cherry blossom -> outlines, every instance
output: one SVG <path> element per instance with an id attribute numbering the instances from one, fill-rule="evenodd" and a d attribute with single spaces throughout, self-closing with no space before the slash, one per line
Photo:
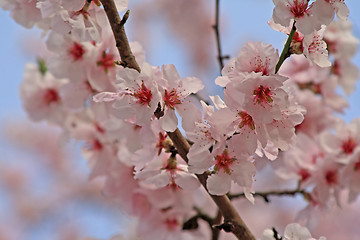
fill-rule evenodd
<path id="1" fill-rule="evenodd" d="M 352 64 L 350 59 L 353 57 L 353 53 L 357 51 L 357 47 L 359 40 L 352 35 L 351 30 L 352 27 L 350 22 L 346 21 L 339 21 L 335 21 L 326 28 L 324 35 L 324 39 L 328 46 L 329 52 L 334 58 L 334 63 L 332 69 L 332 71 L 338 79 L 339 83 L 347 95 L 354 91 L 357 80 L 359 75 L 359 70 Z"/>
<path id="2" fill-rule="evenodd" d="M 68 78 L 74 82 L 80 82 L 86 80 L 86 65 L 88 62 L 90 51 L 92 47 L 89 42 L 81 42 L 72 35 L 62 35 L 56 32 L 51 32 L 48 37 L 47 42 L 47 48 L 51 51 L 55 53 L 49 60 L 48 66 L 50 70 L 56 77 L 63 78 Z"/>
<path id="3" fill-rule="evenodd" d="M 222 195 L 226 193 L 230 190 L 232 180 L 243 188 L 244 192 L 249 201 L 254 202 L 254 200 L 251 194 L 252 190 L 251 188 L 252 182 L 252 178 L 255 174 L 255 167 L 253 161 L 251 157 L 246 157 L 246 153 L 242 156 L 236 155 L 234 150 L 237 145 L 230 140 L 228 148 L 224 148 L 223 144 L 216 146 L 212 152 L 204 152 L 205 158 L 201 161 L 209 163 L 207 165 L 213 165 L 214 173 L 208 177 L 207 182 L 207 188 L 211 194 L 216 195 Z M 195 163 L 195 159 L 192 161 L 190 158 L 189 162 L 190 166 Z M 202 172 L 206 171 L 207 169 L 203 167 Z M 201 173 L 200 168 L 197 173 Z"/>
<path id="4" fill-rule="evenodd" d="M 49 120 L 51 122 L 55 122 L 60 124 L 64 119 L 66 110 L 63 106 L 62 100 L 60 94 L 60 88 L 67 83 L 67 79 L 58 79 L 53 76 L 50 72 L 40 72 L 39 67 L 33 64 L 27 64 L 25 70 L 24 81 L 20 87 L 20 94 L 23 101 L 23 106 L 28 113 L 30 118 L 35 121 L 45 120 Z"/>
<path id="5" fill-rule="evenodd" d="M 323 101 L 315 95 L 312 91 L 308 90 L 297 90 L 296 98 L 299 103 L 306 109 L 306 113 L 305 113 L 303 122 L 295 127 L 298 134 L 299 133 L 304 133 L 310 136 L 315 137 L 319 133 L 329 128 L 334 127 L 337 121 L 335 117 L 334 117 L 332 113 L 332 109 L 323 105 Z"/>
<path id="6" fill-rule="evenodd" d="M 314 30 L 317 31 L 321 29 L 321 25 L 329 25 L 333 19 L 334 15 L 333 9 L 330 5 L 325 3 L 325 1 L 321 1 L 317 0 L 314 4 L 309 4 L 308 0 L 273 0 L 275 7 L 273 12 L 273 16 L 274 22 L 283 26 L 284 27 L 289 27 L 291 23 L 291 20 L 295 20 L 296 29 L 300 32 L 305 35 L 311 34 Z"/>
<path id="7" fill-rule="evenodd" d="M 164 116 L 160 118 L 160 124 L 165 131 L 173 132 L 177 127 L 177 118 L 175 114 L 175 108 L 181 116 L 185 118 L 186 105 L 185 98 L 192 93 L 196 93 L 204 87 L 200 79 L 194 77 L 180 78 L 180 77 L 174 65 L 168 64 L 170 65 L 164 65 L 161 70 L 162 74 L 162 78 L 159 82 L 159 89 L 162 95 L 162 107 L 164 111 Z"/>
<path id="8" fill-rule="evenodd" d="M 334 135 L 330 130 L 324 131 L 321 135 L 321 143 L 325 150 L 330 153 L 335 154 L 338 162 L 348 163 L 350 157 L 354 154 L 356 150 L 360 145 L 359 133 L 360 129 L 360 119 L 354 119 L 347 127 L 343 122 L 339 122 L 336 127 L 336 134 Z"/>
<path id="9" fill-rule="evenodd" d="M 260 73 L 263 75 L 270 75 L 275 73 L 275 67 L 279 59 L 278 51 L 273 48 L 270 44 L 265 44 L 261 42 L 249 42 L 240 50 L 237 57 L 232 59 L 226 64 L 222 70 L 222 76 L 218 77 L 215 81 L 215 83 L 223 87 L 224 87 L 232 80 L 237 80 L 242 79 L 244 73 L 253 73 L 251 72 Z"/>
<path id="10" fill-rule="evenodd" d="M 345 184 L 349 187 L 349 192 L 348 196 L 349 202 L 351 202 L 355 201 L 360 191 L 359 185 L 360 169 L 360 157 L 359 152 L 360 152 L 359 148 L 357 148 L 355 153 L 350 157 L 349 162 L 345 167 L 340 178 L 344 179 Z"/>
<path id="11" fill-rule="evenodd" d="M 161 96 L 158 90 L 156 79 L 159 75 L 156 68 L 152 68 L 148 63 L 144 63 L 140 74 L 136 70 L 125 68 L 117 72 L 117 92 L 103 92 L 94 96 L 94 100 L 97 102 L 112 102 L 114 109 L 114 114 L 118 117 L 122 119 L 130 118 L 134 115 L 136 115 L 136 124 L 143 125 L 149 122 L 151 119 L 160 102 Z"/>
<path id="12" fill-rule="evenodd" d="M 345 0 L 317 0 L 318 3 L 315 3 L 314 6 L 316 8 L 318 7 L 320 12 L 320 8 L 323 7 L 324 7 L 325 4 L 332 6 L 334 12 L 336 12 L 337 17 L 342 20 L 347 20 L 347 19 L 349 15 L 349 10 L 345 3 Z M 318 6 L 319 4 L 319 8 Z"/>
<path id="13" fill-rule="evenodd" d="M 338 85 L 337 78 L 331 73 L 330 68 L 321 68 L 316 65 L 311 65 L 309 61 L 307 61 L 305 57 L 300 55 L 295 55 L 291 57 L 290 61 L 285 62 L 279 73 L 290 78 L 290 81 L 297 83 L 300 89 L 306 89 L 311 91 L 315 94 L 321 95 L 325 103 L 334 110 L 339 112 L 343 112 L 348 105 L 347 101 L 340 95 L 336 91 Z"/>
<path id="14" fill-rule="evenodd" d="M 136 179 L 140 179 L 144 181 L 149 184 L 153 184 L 157 188 L 164 187 L 169 185 L 175 187 L 179 187 L 186 190 L 194 190 L 200 186 L 199 182 L 195 175 L 187 172 L 187 166 L 183 164 L 177 162 L 176 158 L 167 154 L 163 154 L 161 160 L 156 161 L 157 159 L 149 163 L 142 169 L 135 174 Z"/>
<path id="15" fill-rule="evenodd" d="M 317 160 L 323 156 L 323 154 L 317 142 L 316 142 L 309 137 L 304 134 L 300 133 L 297 137 L 297 141 L 295 146 L 281 156 L 285 164 L 277 169 L 276 173 L 283 178 L 288 179 L 295 179 L 299 181 L 301 187 L 308 185 L 311 179 L 316 172 L 317 168 L 316 166 Z M 303 150 L 306 149 L 306 151 Z"/>
<path id="16" fill-rule="evenodd" d="M 316 64 L 321 67 L 327 67 L 331 66 L 331 62 L 329 61 L 328 56 L 327 46 L 325 42 L 324 40 L 323 42 L 323 34 L 325 30 L 324 27 L 323 29 L 313 32 L 313 34 L 306 35 L 303 40 L 304 55 L 309 59 Z"/>
<path id="17" fill-rule="evenodd" d="M 238 71 L 243 72 L 260 72 L 264 75 L 269 75 L 275 73 L 275 67 L 279 59 L 278 55 L 278 51 L 273 48 L 270 44 L 265 44 L 261 42 L 252 43 L 254 42 L 249 42 L 241 49 L 236 59 L 235 67 Z"/>
<path id="18" fill-rule="evenodd" d="M 18 23 L 27 28 L 32 28 L 34 25 L 42 20 L 40 11 L 36 6 L 37 0 L 30 0 L 32 1 L 24 0 L 18 0 L 14 1 L 8 0 L 3 0 L 1 1 L 0 2 L 0 7 L 4 9 L 4 10 L 8 10 L 11 11 L 11 15 L 14 20 Z"/>
<path id="19" fill-rule="evenodd" d="M 316 64 L 321 67 L 328 67 L 332 65 L 328 58 L 328 54 L 327 45 L 323 38 L 325 28 L 324 26 L 318 31 L 313 31 L 312 33 L 305 35 L 298 31 L 296 31 L 291 42 L 290 47 L 290 52 L 293 54 L 304 54 L 311 62 Z M 282 32 L 288 35 L 290 34 L 291 28 L 289 27 L 284 27 L 279 24 L 276 24 L 272 18 L 268 23 L 274 30 Z"/>
<path id="20" fill-rule="evenodd" d="M 155 67 L 145 61 L 145 53 L 138 41 L 129 44 L 139 66 L 137 70 L 130 68 L 119 54 L 125 47 L 118 41 L 117 30 L 112 32 L 101 1 L 67 0 L 10 1 L 0 0 L 0 7 L 10 11 L 16 21 L 29 28 L 35 25 L 43 31 L 50 57 L 38 60 L 38 66 L 28 63 L 20 89 L 24 109 L 33 121 L 45 121 L 57 126 L 62 132 L 61 143 L 76 141 L 82 145 L 82 153 L 90 168 L 89 179 L 101 182 L 102 194 L 111 198 L 128 215 L 137 218 L 139 222 L 129 239 L 207 239 L 217 234 L 213 224 L 226 230 L 228 217 L 211 199 L 228 201 L 225 195 L 244 196 L 254 205 L 255 174 L 271 179 L 270 173 L 281 177 L 271 187 L 270 194 L 281 195 L 288 192 L 276 189 L 282 184 L 290 186 L 297 184 L 293 192 L 301 195 L 308 205 L 296 217 L 310 224 L 317 221 L 320 212 L 343 205 L 342 195 L 347 202 L 354 202 L 359 194 L 360 145 L 360 119 L 355 119 L 348 126 L 333 114 L 342 113 L 349 103 L 338 92 L 339 85 L 347 95 L 353 91 L 360 71 L 351 62 L 359 40 L 351 34 L 351 24 L 342 21 L 331 23 L 335 14 L 341 19 L 347 19 L 348 9 L 343 0 L 273 0 L 275 6 L 270 24 L 274 29 L 287 34 L 296 30 L 288 51 L 279 57 L 279 50 L 262 42 L 249 42 L 242 47 L 237 56 L 228 61 L 214 82 L 223 89 L 223 95 L 210 96 L 211 105 L 192 96 L 205 87 L 198 77 L 181 77 L 173 63 Z M 166 11 L 172 25 L 178 24 L 183 37 L 189 38 L 196 58 L 201 66 L 206 45 L 201 38 L 194 38 L 191 26 L 178 22 L 180 15 L 173 9 Z M 314 240 L 307 228 L 295 223 L 286 227 L 283 239 Z M 278 239 L 274 231 L 266 229 L 260 240 Z M 176 6 L 185 9 L 184 3 L 169 4 L 162 0 L 156 0 L 162 4 L 158 9 Z M 117 0 L 115 4 L 121 12 L 127 8 L 128 0 Z M 185 141 L 178 142 L 177 134 L 183 134 Z M 111 240 L 127 238 L 117 234 Z M 200 3 L 192 3 L 195 7 L 199 10 Z M 195 25 L 210 25 L 204 21 Z M 185 22 L 194 20 L 192 15 Z M 280 72 L 274 71 L 281 65 Z"/>

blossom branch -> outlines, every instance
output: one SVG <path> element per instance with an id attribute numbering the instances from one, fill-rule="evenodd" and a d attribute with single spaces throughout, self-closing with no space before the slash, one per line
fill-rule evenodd
<path id="1" fill-rule="evenodd" d="M 294 196 L 298 194 L 300 194 L 306 197 L 310 194 L 304 190 L 295 189 L 297 190 L 293 190 L 275 191 L 261 192 L 257 192 L 252 195 L 255 197 L 259 197 L 263 198 L 265 202 L 269 203 L 270 201 L 269 197 L 272 196 Z M 240 193 L 238 194 L 228 194 L 229 199 L 232 199 L 241 197 L 245 197 L 244 193 Z"/>
<path id="2" fill-rule="evenodd" d="M 275 69 L 275 73 L 277 73 L 279 70 L 281 66 L 287 57 L 289 57 L 291 53 L 290 52 L 290 45 L 295 34 L 296 30 L 295 24 L 296 22 L 294 21 L 293 25 L 287 40 L 284 46 L 284 48 L 281 54 L 278 62 Z"/>
<path id="3" fill-rule="evenodd" d="M 229 56 L 223 56 L 222 53 L 220 41 L 219 24 L 219 4 L 220 0 L 216 0 L 216 6 L 215 10 L 216 20 L 215 25 L 213 25 L 213 27 L 215 31 L 217 46 L 218 55 L 217 57 L 220 67 L 220 74 L 224 66 L 223 60 L 229 58 Z"/>
<path id="4" fill-rule="evenodd" d="M 218 240 L 220 231 L 220 229 L 216 227 L 221 221 L 222 220 L 222 216 L 220 211 L 218 211 L 217 216 L 213 218 L 204 213 L 199 209 L 195 207 L 195 209 L 197 212 L 197 214 L 196 215 L 192 217 L 183 224 L 183 229 L 185 230 L 189 230 L 198 228 L 198 219 L 201 219 L 207 222 L 207 223 L 211 229 L 212 233 L 212 240 Z"/>
<path id="5" fill-rule="evenodd" d="M 218 240 L 220 232 L 220 229 L 216 228 L 212 228 L 212 240 Z M 217 216 L 215 218 L 213 222 L 214 224 L 218 224 L 220 223 L 222 219 L 222 215 L 220 210 L 218 210 Z"/>
<path id="6" fill-rule="evenodd" d="M 226 195 L 218 196 L 209 194 L 218 207 L 221 213 L 224 217 L 224 223 L 222 224 L 227 226 L 219 228 L 224 230 L 228 232 L 232 232 L 238 239 L 249 240 L 255 240 L 255 238 L 250 231 L 232 204 L 230 200 Z M 187 153 L 189 152 L 190 146 L 185 138 L 177 128 L 174 132 L 169 132 L 167 133 L 170 138 L 178 151 L 179 155 L 188 163 Z M 201 183 L 207 191 L 206 182 L 207 178 L 210 172 L 206 172 L 202 174 L 196 174 Z"/>
<path id="7" fill-rule="evenodd" d="M 127 67 L 135 69 L 139 72 L 141 71 L 130 48 L 125 31 L 123 26 L 120 26 L 121 20 L 113 0 L 101 0 L 102 3 L 110 24 L 116 41 L 116 45 L 121 56 L 121 60 L 125 65 Z M 229 199 L 226 195 L 218 196 L 210 195 L 219 208 L 219 209 L 224 217 L 224 223 L 228 226 L 224 230 L 231 232 L 239 239 L 248 240 L 255 240 L 255 238 L 250 231 L 239 215 Z M 190 146 L 188 142 L 178 128 L 173 132 L 167 132 L 177 150 L 179 155 L 188 163 L 187 153 L 189 152 Z M 208 172 L 197 176 L 203 186 L 206 188 L 206 180 L 208 176 Z"/>
<path id="8" fill-rule="evenodd" d="M 126 35 L 125 30 L 123 25 L 128 17 L 129 12 L 126 13 L 123 22 L 119 15 L 115 4 L 113 0 L 100 0 L 103 6 L 110 24 L 115 38 L 117 48 L 119 52 L 121 59 L 123 67 L 133 68 L 139 72 L 141 71 L 139 66 L 135 59 L 135 57 L 132 52 Z"/>

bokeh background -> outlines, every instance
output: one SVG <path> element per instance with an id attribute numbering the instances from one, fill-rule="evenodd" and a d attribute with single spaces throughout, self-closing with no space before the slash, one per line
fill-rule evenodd
<path id="1" fill-rule="evenodd" d="M 61 134 L 54 128 L 43 123 L 31 124 L 22 108 L 19 93 L 19 86 L 22 80 L 24 65 L 28 62 L 35 62 L 37 56 L 42 54 L 44 38 L 40 30 L 24 28 L 11 19 L 9 12 L 0 10 L 0 135 L 0 240 L 31 239 L 76 239 L 86 236 L 106 239 L 118 232 L 124 231 L 129 221 L 118 209 L 115 202 L 102 198 L 100 188 L 101 182 L 88 183 L 87 179 L 88 171 L 85 160 L 81 156 L 79 143 L 61 144 Z M 211 26 L 215 23 L 215 0 L 193 1 L 184 0 L 174 4 L 175 0 L 129 0 L 131 12 L 126 28 L 131 41 L 139 41 L 145 49 L 147 61 L 152 65 L 159 66 L 170 63 L 175 64 L 181 76 L 199 76 L 207 86 L 202 96 L 218 94 L 222 89 L 213 84 L 220 71 L 216 56 L 215 34 Z M 222 0 L 220 6 L 220 24 L 221 42 L 223 54 L 234 57 L 242 46 L 249 41 L 261 41 L 271 44 L 281 52 L 286 36 L 271 29 L 267 23 L 272 16 L 273 3 L 269 0 L 250 0 L 236 1 Z M 360 86 L 358 82 L 355 92 L 348 98 L 350 106 L 342 116 L 348 122 L 360 115 Z M 350 12 L 350 20 L 353 24 L 353 34 L 360 39 L 360 0 L 346 0 Z M 287 206 L 290 210 L 301 209 L 295 199 Z M 348 213 L 348 222 L 360 222 L 360 218 Z M 360 52 L 352 60 L 360 68 Z M 339 232 L 352 231 L 350 227 Z M 244 211 L 250 216 L 255 214 Z M 274 205 L 283 203 L 280 201 Z"/>

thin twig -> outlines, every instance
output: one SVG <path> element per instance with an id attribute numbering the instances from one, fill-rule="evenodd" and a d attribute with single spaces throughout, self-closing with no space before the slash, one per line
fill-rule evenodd
<path id="1" fill-rule="evenodd" d="M 295 190 L 281 190 L 275 191 L 261 192 L 257 192 L 252 195 L 255 197 L 259 197 L 263 198 L 265 202 L 270 202 L 269 196 L 294 196 L 298 194 L 300 194 L 306 197 L 308 194 L 305 190 L 301 190 L 297 189 Z M 228 194 L 228 197 L 231 199 L 243 197 L 245 197 L 244 193 L 240 193 L 238 194 Z"/>
<path id="2" fill-rule="evenodd" d="M 119 27 L 123 27 L 129 17 L 130 11 L 131 10 L 127 10 L 122 19 L 119 25 Z"/>
<path id="3" fill-rule="evenodd" d="M 219 238 L 220 233 L 220 229 L 216 228 L 212 226 L 212 240 L 218 240 Z M 222 219 L 222 215 L 220 210 L 219 209 L 216 217 L 213 222 L 214 225 L 215 223 L 215 225 L 220 223 Z"/>
<path id="4" fill-rule="evenodd" d="M 213 27 L 215 31 L 217 46 L 217 50 L 218 54 L 217 58 L 219 63 L 220 69 L 220 75 L 223 68 L 224 68 L 224 64 L 223 60 L 229 58 L 229 56 L 223 56 L 222 53 L 220 39 L 219 22 L 219 16 L 220 0 L 216 0 L 215 17 L 215 25 L 213 25 Z"/>
<path id="5" fill-rule="evenodd" d="M 215 222 L 216 218 L 213 218 L 202 212 L 199 208 L 195 207 L 194 209 L 198 212 L 197 213 L 196 215 L 192 217 L 183 224 L 183 229 L 185 230 L 189 230 L 198 228 L 198 219 L 201 219 L 207 222 L 209 226 L 212 230 L 214 230 L 212 226 L 216 223 Z"/>
<path id="6" fill-rule="evenodd" d="M 111 26 L 116 42 L 117 47 L 121 57 L 121 61 L 125 63 L 127 67 L 135 69 L 139 72 L 141 71 L 131 51 L 126 35 L 125 31 L 123 26 L 119 27 L 121 20 L 113 0 L 101 0 L 105 11 Z M 226 195 L 220 196 L 215 196 L 210 194 L 210 195 L 218 207 L 224 217 L 224 223 L 232 226 L 231 232 L 239 239 L 246 240 L 255 240 L 255 238 L 245 224 L 239 215 L 229 199 Z M 169 132 L 167 133 L 177 150 L 179 155 L 188 163 L 187 153 L 189 152 L 190 146 L 188 142 L 178 129 L 173 132 Z M 207 171 L 206 173 L 197 176 L 202 185 L 206 188 L 206 182 L 208 175 Z"/>
<path id="7" fill-rule="evenodd" d="M 140 72 L 141 70 L 132 52 L 126 35 L 124 27 L 122 23 L 121 24 L 122 20 L 119 15 L 115 4 L 113 0 L 101 0 L 101 1 L 112 29 L 116 43 L 116 46 L 118 50 L 124 67 L 132 68 Z"/>
<path id="8" fill-rule="evenodd" d="M 278 62 L 275 69 L 275 73 L 277 73 L 282 65 L 286 58 L 290 56 L 290 52 L 289 51 L 290 49 L 290 45 L 294 36 L 296 31 L 295 22 L 296 21 L 294 21 L 293 25 L 287 40 L 284 46 L 284 48 L 281 54 Z"/>

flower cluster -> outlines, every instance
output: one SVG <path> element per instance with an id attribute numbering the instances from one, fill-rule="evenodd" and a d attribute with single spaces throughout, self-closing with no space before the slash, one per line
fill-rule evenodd
<path id="1" fill-rule="evenodd" d="M 83 154 L 88 161 L 91 170 L 90 179 L 102 177 L 104 181 L 103 194 L 116 199 L 126 213 L 141 219 L 136 231 L 139 238 L 148 239 L 204 239 L 207 233 L 201 226 L 190 228 L 187 223 L 200 213 L 210 211 L 208 215 L 215 215 L 215 210 L 205 189 L 212 195 L 220 196 L 240 190 L 254 205 L 254 177 L 259 171 L 259 161 L 274 165 L 275 171 L 282 179 L 298 181 L 297 191 L 301 192 L 308 201 L 308 207 L 299 214 L 307 220 L 312 209 L 329 207 L 334 201 L 340 206 L 340 194 L 345 188 L 348 192 L 348 201 L 354 201 L 360 192 L 360 120 L 356 119 L 348 125 L 334 117 L 334 112 L 343 112 L 348 103 L 336 90 L 340 85 L 346 94 L 351 93 L 359 75 L 356 67 L 350 63 L 358 42 L 351 34 L 351 24 L 345 21 L 349 11 L 342 0 L 317 0 L 311 3 L 306 0 L 273 0 L 275 6 L 270 24 L 274 29 L 293 36 L 286 57 L 293 55 L 282 65 L 284 59 L 272 45 L 259 42 L 249 42 L 239 51 L 238 55 L 227 62 L 215 83 L 224 88 L 223 97 L 211 95 L 212 105 L 202 101 L 198 104 L 191 101 L 191 95 L 195 95 L 205 87 L 198 77 L 181 77 L 173 63 L 159 67 L 150 65 L 140 44 L 136 42 L 129 43 L 141 70 L 129 69 L 121 60 L 116 47 L 122 48 L 115 41 L 103 8 L 98 0 L 88 1 L 44 0 L 22 1 L 0 0 L 0 6 L 13 12 L 16 21 L 27 27 L 38 26 L 47 36 L 46 45 L 51 54 L 48 58 L 38 60 L 38 64 L 27 64 L 20 90 L 24 108 L 33 121 L 46 121 L 61 128 L 63 132 L 63 139 L 81 141 L 83 145 Z M 185 158 L 169 136 L 177 130 L 179 125 L 191 146 Z M 308 230 L 295 223 L 285 229 L 285 239 L 313 239 Z M 261 240 L 274 239 L 273 231 L 265 230 Z M 127 1 L 115 1 L 119 10 L 127 8 Z M 205 188 L 200 188 L 199 176 L 205 177 Z M 341 20 L 333 21 L 335 13 Z"/>

